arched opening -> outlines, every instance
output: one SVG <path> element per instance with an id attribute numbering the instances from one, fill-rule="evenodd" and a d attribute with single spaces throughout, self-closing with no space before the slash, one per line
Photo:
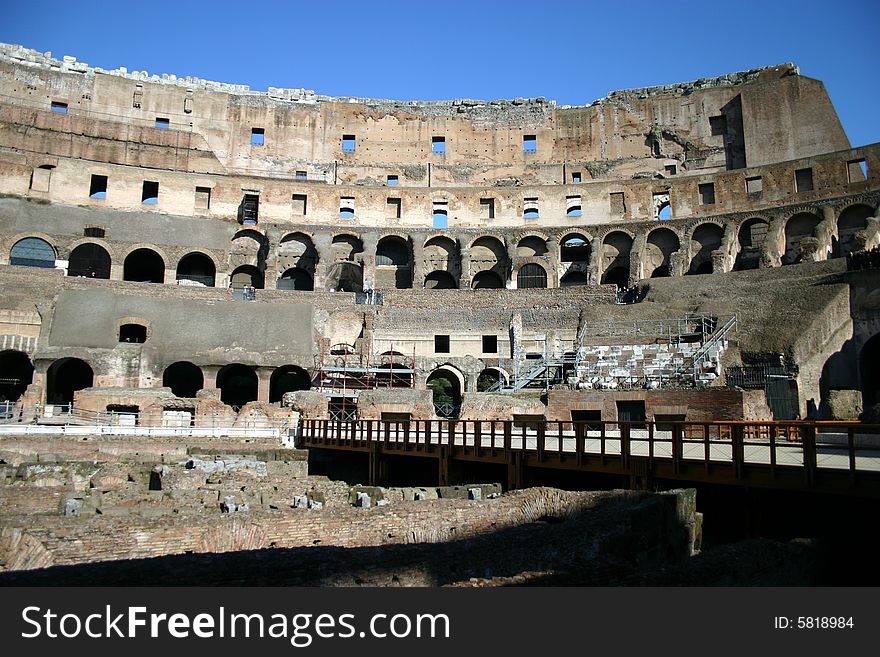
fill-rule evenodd
<path id="1" fill-rule="evenodd" d="M 134 323 L 120 324 L 118 336 L 118 342 L 123 343 L 135 343 L 142 344 L 146 342 L 148 333 L 147 328 L 145 325 Z"/>
<path id="2" fill-rule="evenodd" d="M 538 288 L 547 288 L 547 273 L 545 269 L 539 265 L 534 263 L 528 263 L 520 268 L 517 277 L 517 289 Z"/>
<path id="3" fill-rule="evenodd" d="M 508 274 L 507 269 L 507 252 L 504 245 L 498 238 L 483 236 L 475 240 L 471 245 L 469 250 L 470 258 L 470 272 L 477 272 L 472 280 L 476 283 L 478 278 L 492 284 L 497 279 L 501 281 L 499 285 L 491 284 L 477 286 L 475 283 L 472 287 L 503 288 L 505 280 Z M 482 276 L 483 272 L 492 271 L 497 276 Z"/>
<path id="4" fill-rule="evenodd" d="M 302 268 L 296 267 L 284 272 L 277 283 L 277 289 L 284 290 L 314 291 L 314 283 L 312 275 Z"/>
<path id="5" fill-rule="evenodd" d="M 352 262 L 338 262 L 331 267 L 326 278 L 327 282 L 327 289 L 330 291 L 343 292 L 363 292 L 363 273 L 360 265 Z"/>
<path id="6" fill-rule="evenodd" d="M 495 271 L 481 271 L 475 275 L 472 284 L 472 289 L 500 289 L 504 288 L 504 283 L 500 276 Z"/>
<path id="7" fill-rule="evenodd" d="M 477 380 L 477 392 L 485 392 L 494 386 L 498 385 L 505 386 L 508 384 L 509 378 L 505 372 L 499 368 L 486 368 L 479 373 Z"/>
<path id="8" fill-rule="evenodd" d="M 873 216 L 874 210 L 869 206 L 862 204 L 858 204 L 848 207 L 843 211 L 838 219 L 838 238 L 833 251 L 834 257 L 842 257 L 853 251 L 858 250 L 859 246 L 855 243 L 854 238 L 856 233 L 867 228 L 867 219 Z"/>
<path id="9" fill-rule="evenodd" d="M 880 334 L 877 334 L 867 341 L 862 349 L 860 360 L 861 379 L 864 411 L 867 413 L 871 407 L 880 404 Z"/>
<path id="10" fill-rule="evenodd" d="M 795 215 L 788 220 L 785 227 L 785 252 L 782 258 L 782 264 L 785 265 L 801 262 L 802 258 L 801 243 L 805 238 L 812 237 L 816 227 L 820 221 L 819 216 L 809 213 L 801 213 Z"/>
<path id="11" fill-rule="evenodd" d="M 0 403 L 18 401 L 32 382 L 33 378 L 34 367 L 28 355 L 18 351 L 7 350 L 0 352 Z"/>
<path id="12" fill-rule="evenodd" d="M 178 397 L 191 398 L 195 397 L 197 392 L 204 387 L 204 377 L 202 369 L 190 362 L 184 361 L 178 361 L 168 366 L 163 373 L 163 386 L 171 388 L 173 394 Z"/>
<path id="13" fill-rule="evenodd" d="M 151 249 L 141 248 L 133 251 L 125 258 L 124 265 L 123 279 L 127 281 L 151 283 L 164 283 L 165 269 L 164 261 L 160 255 Z"/>
<path id="14" fill-rule="evenodd" d="M 448 237 L 436 236 L 426 240 L 423 252 L 423 257 L 427 269 L 431 271 L 439 270 L 452 271 L 457 271 L 456 255 L 458 250 L 456 242 Z"/>
<path id="15" fill-rule="evenodd" d="M 650 232 L 646 241 L 644 260 L 644 272 L 650 272 L 650 278 L 666 277 L 671 275 L 670 267 L 672 255 L 680 249 L 680 242 L 676 233 L 667 228 L 660 228 Z"/>
<path id="16" fill-rule="evenodd" d="M 179 263 L 177 268 L 176 277 L 178 284 L 186 284 L 209 287 L 215 287 L 216 268 L 212 260 L 204 254 L 198 253 L 190 253 L 182 258 Z"/>
<path id="17" fill-rule="evenodd" d="M 755 269 L 759 268 L 761 259 L 761 250 L 769 230 L 769 222 L 756 218 L 748 220 L 741 225 L 738 235 L 738 239 L 740 248 L 733 269 L 739 271 Z"/>
<path id="18" fill-rule="evenodd" d="M 258 400 L 258 377 L 253 368 L 242 364 L 231 364 L 220 369 L 217 375 L 216 385 L 221 391 L 221 401 L 237 410 L 248 402 Z"/>
<path id="19" fill-rule="evenodd" d="M 29 237 L 18 241 L 12 248 L 10 252 L 10 264 L 13 265 L 43 268 L 54 268 L 55 264 L 56 256 L 54 248 L 46 241 L 35 237 Z"/>
<path id="20" fill-rule="evenodd" d="M 230 279 L 230 287 L 233 289 L 241 289 L 247 287 L 252 287 L 256 289 L 264 289 L 264 277 L 257 267 L 250 265 L 242 265 L 234 270 Z"/>
<path id="21" fill-rule="evenodd" d="M 362 241 L 358 237 L 348 234 L 341 234 L 333 237 L 331 243 L 334 261 L 353 261 L 355 255 L 363 253 L 364 249 Z"/>
<path id="22" fill-rule="evenodd" d="M 412 272 L 410 252 L 409 246 L 405 240 L 396 236 L 387 236 L 378 241 L 376 255 L 376 287 L 381 288 L 386 287 L 400 289 L 412 288 Z"/>
<path id="23" fill-rule="evenodd" d="M 436 414 L 440 417 L 458 417 L 461 405 L 461 384 L 458 376 L 447 369 L 440 368 L 429 374 L 426 385 L 433 393 L 433 401 Z"/>
<path id="24" fill-rule="evenodd" d="M 380 354 L 378 363 L 376 367 L 385 371 L 376 373 L 376 387 L 402 387 L 409 388 L 413 387 L 413 382 L 414 366 L 413 359 L 397 351 L 386 351 Z"/>
<path id="25" fill-rule="evenodd" d="M 615 284 L 620 289 L 628 287 L 629 269 L 621 266 L 617 267 L 612 267 L 604 273 L 601 282 L 604 284 Z"/>
<path id="26" fill-rule="evenodd" d="M 702 224 L 694 230 L 691 240 L 691 253 L 693 254 L 687 274 L 693 275 L 711 273 L 713 272 L 712 253 L 720 247 L 723 236 L 723 229 L 715 224 Z"/>
<path id="27" fill-rule="evenodd" d="M 565 274 L 560 280 L 560 287 L 565 288 L 586 285 L 588 281 L 586 273 L 574 271 Z"/>
<path id="28" fill-rule="evenodd" d="M 457 283 L 454 277 L 447 271 L 434 271 L 426 276 L 424 287 L 430 289 L 457 289 Z"/>
<path id="29" fill-rule="evenodd" d="M 73 249 L 70 254 L 68 264 L 68 276 L 106 279 L 110 279 L 111 263 L 111 258 L 108 252 L 100 245 L 93 243 L 84 243 Z"/>
<path id="30" fill-rule="evenodd" d="M 306 234 L 298 232 L 289 234 L 283 237 L 278 247 L 278 270 L 283 271 L 297 269 L 302 270 L 312 278 L 318 259 L 318 255 L 311 238 Z"/>
<path id="31" fill-rule="evenodd" d="M 571 234 L 563 238 L 560 243 L 560 258 L 562 263 L 581 262 L 588 263 L 590 255 L 590 245 L 585 236 L 578 234 Z"/>
<path id="32" fill-rule="evenodd" d="M 517 246 L 517 257 L 524 258 L 545 256 L 548 251 L 546 241 L 540 237 L 534 236 L 527 236 L 520 240 Z"/>
<path id="33" fill-rule="evenodd" d="M 92 368 L 83 360 L 76 358 L 62 358 L 52 363 L 47 371 L 47 402 L 51 404 L 72 404 L 75 392 L 92 386 L 94 377 Z"/>
<path id="34" fill-rule="evenodd" d="M 307 390 L 311 388 L 311 378 L 307 372 L 303 368 L 293 365 L 286 365 L 275 369 L 270 379 L 269 399 L 270 403 L 280 402 L 285 393 L 302 390 Z"/>

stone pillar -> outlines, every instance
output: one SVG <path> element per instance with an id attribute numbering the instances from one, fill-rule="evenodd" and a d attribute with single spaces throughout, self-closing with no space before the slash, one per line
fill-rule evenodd
<path id="1" fill-rule="evenodd" d="M 646 235 L 643 233 L 638 233 L 635 237 L 631 246 L 630 254 L 629 283 L 631 285 L 641 279 L 645 278 L 645 274 L 643 265 L 646 240 Z"/>
<path id="2" fill-rule="evenodd" d="M 412 277 L 413 275 L 412 287 L 416 289 L 424 288 L 425 278 L 428 273 L 431 273 L 426 270 L 424 259 L 424 246 L 419 237 L 414 238 L 416 239 L 412 239 L 412 255 L 413 259 L 412 268 Z"/>
<path id="3" fill-rule="evenodd" d="M 257 401 L 269 403 L 270 383 L 272 374 L 275 368 L 269 367 L 254 367 L 258 378 L 258 384 Z"/>
<path id="4" fill-rule="evenodd" d="M 217 381 L 217 375 L 222 366 L 208 365 L 210 366 L 202 366 L 201 368 L 203 375 L 203 388 L 207 390 L 218 390 Z"/>
<path id="5" fill-rule="evenodd" d="M 590 243 L 590 260 L 586 268 L 587 280 L 588 284 L 595 285 L 600 284 L 602 272 L 601 269 L 601 251 L 602 241 L 598 236 L 592 239 Z"/>
<path id="6" fill-rule="evenodd" d="M 827 260 L 832 252 L 833 240 L 839 239 L 836 220 L 835 211 L 831 205 L 826 205 L 821 208 L 823 218 L 817 226 L 814 232 L 815 236 L 818 240 L 818 247 L 816 255 L 816 260 Z"/>
<path id="7" fill-rule="evenodd" d="M 376 254 L 378 242 L 378 236 L 374 233 L 362 236 L 364 251 L 362 255 L 363 269 L 363 285 L 364 289 L 375 289 L 376 259 Z"/>
<path id="8" fill-rule="evenodd" d="M 517 247 L 515 242 L 509 241 L 511 242 L 506 242 L 507 255 L 508 261 L 506 269 L 506 274 L 505 287 L 508 289 L 515 289 L 513 282 L 513 272 L 517 262 Z"/>
<path id="9" fill-rule="evenodd" d="M 327 289 L 327 276 L 334 263 L 333 252 L 330 235 L 321 235 L 321 237 L 315 235 L 314 244 L 318 257 L 314 272 L 314 290 L 323 290 Z"/>
<path id="10" fill-rule="evenodd" d="M 460 262 L 458 283 L 460 289 L 470 289 L 472 277 L 469 245 L 460 247 Z"/>
<path id="11" fill-rule="evenodd" d="M 123 280 L 124 276 L 124 262 L 111 262 L 110 275 L 110 280 L 114 280 L 119 281 Z"/>
<path id="12" fill-rule="evenodd" d="M 168 269 L 166 268 L 164 272 L 164 278 L 163 282 L 167 285 L 177 285 L 177 273 L 176 268 L 172 269 Z"/>

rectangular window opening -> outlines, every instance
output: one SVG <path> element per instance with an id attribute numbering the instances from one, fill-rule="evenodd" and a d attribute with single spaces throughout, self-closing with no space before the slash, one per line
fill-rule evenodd
<path id="1" fill-rule="evenodd" d="M 450 353 L 450 335 L 434 335 L 434 353 Z"/>
<path id="2" fill-rule="evenodd" d="M 258 224 L 259 200 L 259 195 L 255 194 L 245 194 L 242 201 L 241 210 L 241 216 L 242 224 Z"/>
<path id="3" fill-rule="evenodd" d="M 399 179 L 397 175 L 388 175 L 387 178 L 387 185 L 390 186 L 394 186 L 398 185 L 399 181 Z"/>
<path id="4" fill-rule="evenodd" d="M 155 181 L 143 181 L 142 192 L 142 204 L 158 204 L 159 186 L 159 182 Z"/>
<path id="5" fill-rule="evenodd" d="M 858 160 L 854 160 L 847 163 L 848 173 L 848 182 L 851 183 L 866 181 L 868 177 L 868 167 L 865 159 L 860 159 Z"/>
<path id="6" fill-rule="evenodd" d="M 497 354 L 498 350 L 498 339 L 496 335 L 482 335 L 482 353 L 487 354 Z"/>
<path id="7" fill-rule="evenodd" d="M 566 217 L 582 217 L 582 203 L 580 195 L 566 196 Z"/>
<path id="8" fill-rule="evenodd" d="M 715 204 L 715 188 L 714 183 L 705 183 L 698 186 L 701 205 L 711 205 Z"/>
<path id="9" fill-rule="evenodd" d="M 570 410 L 572 422 L 584 422 L 584 431 L 601 431 L 601 410 Z"/>
<path id="10" fill-rule="evenodd" d="M 265 128 L 252 128 L 251 133 L 251 144 L 257 146 L 263 146 L 265 142 Z"/>
<path id="11" fill-rule="evenodd" d="M 582 173 L 580 172 L 573 172 L 572 175 L 572 183 L 581 183 L 582 181 Z"/>
<path id="12" fill-rule="evenodd" d="M 354 197 L 340 197 L 340 201 L 339 218 L 355 218 L 355 201 Z"/>
<path id="13" fill-rule="evenodd" d="M 307 195 L 303 194 L 292 194 L 292 210 L 294 215 L 303 216 L 307 214 Z"/>
<path id="14" fill-rule="evenodd" d="M 50 186 L 52 170 L 55 167 L 51 165 L 42 165 L 33 169 L 30 185 L 30 189 L 37 192 L 48 192 Z"/>
<path id="15" fill-rule="evenodd" d="M 711 135 L 716 136 L 722 136 L 726 135 L 727 129 L 727 120 L 725 116 L 721 115 L 719 116 L 709 117 Z"/>
<path id="16" fill-rule="evenodd" d="M 523 148 L 524 152 L 528 153 L 532 153 L 536 152 L 537 148 L 537 140 L 536 135 L 523 135 Z"/>
<path id="17" fill-rule="evenodd" d="M 433 216 L 432 227 L 436 229 L 444 229 L 448 227 L 448 202 L 440 201 L 435 201 L 433 204 Z"/>
<path id="18" fill-rule="evenodd" d="M 495 200 L 492 198 L 481 198 L 480 201 L 481 218 L 486 219 L 495 219 Z"/>
<path id="19" fill-rule="evenodd" d="M 102 199 L 106 199 L 108 180 L 108 176 L 92 174 L 91 178 L 89 194 L 89 198 Z"/>
<path id="20" fill-rule="evenodd" d="M 304 181 L 308 180 L 307 171 L 303 171 L 299 170 L 301 171 L 296 171 L 295 176 L 295 180 L 300 181 Z"/>
<path id="21" fill-rule="evenodd" d="M 398 219 L 401 218 L 401 198 L 388 198 L 386 202 L 386 218 Z"/>
<path id="22" fill-rule="evenodd" d="M 343 135 L 342 140 L 342 148 L 343 152 L 355 152 L 356 148 L 356 135 Z"/>
<path id="23" fill-rule="evenodd" d="M 154 127 L 160 129 L 170 129 L 170 119 L 161 117 L 156 117 Z"/>
<path id="24" fill-rule="evenodd" d="M 763 181 L 761 176 L 752 177 L 746 178 L 746 190 L 748 194 L 761 194 L 763 190 Z"/>
<path id="25" fill-rule="evenodd" d="M 803 169 L 799 169 L 795 171 L 795 182 L 796 192 L 799 193 L 813 191 L 814 188 L 813 183 L 813 175 L 812 168 L 805 168 Z"/>
<path id="26" fill-rule="evenodd" d="M 51 111 L 55 113 L 59 113 L 66 114 L 68 111 L 68 104 L 64 102 L 56 101 L 51 101 Z"/>
<path id="27" fill-rule="evenodd" d="M 623 217 L 626 211 L 624 194 L 622 191 L 617 193 L 611 193 L 610 198 L 611 214 L 615 217 Z"/>
<path id="28" fill-rule="evenodd" d="M 677 174 L 677 165 L 673 164 L 671 164 L 664 167 L 666 174 L 671 176 Z"/>
<path id="29" fill-rule="evenodd" d="M 539 218 L 538 197 L 523 198 L 523 217 L 526 219 L 535 219 Z"/>
<path id="30" fill-rule="evenodd" d="M 433 136 L 432 139 L 432 153 L 437 154 L 446 154 L 446 144 L 445 137 L 441 136 Z"/>
<path id="31" fill-rule="evenodd" d="M 106 232 L 105 228 L 96 226 L 88 226 L 84 228 L 83 235 L 85 237 L 103 238 L 106 236 Z"/>
<path id="32" fill-rule="evenodd" d="M 646 417 L 645 412 L 645 402 L 642 400 L 636 400 L 632 401 L 616 401 L 618 420 L 620 422 L 644 423 Z"/>
<path id="33" fill-rule="evenodd" d="M 207 187 L 195 187 L 195 209 L 206 210 L 210 209 L 211 193 L 211 188 Z"/>

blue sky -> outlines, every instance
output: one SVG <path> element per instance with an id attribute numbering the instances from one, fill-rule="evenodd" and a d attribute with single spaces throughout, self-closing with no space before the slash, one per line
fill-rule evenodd
<path id="1" fill-rule="evenodd" d="M 62 55 L 72 55 L 94 66 L 196 76 L 265 90 L 269 86 L 310 88 L 321 94 L 413 99 L 548 97 L 562 104 L 587 104 L 611 90 L 676 82 L 791 61 L 800 66 L 802 74 L 823 80 L 854 146 L 880 141 L 880 37 L 880 0 L 769 2 L 746 0 L 730 3 L 685 0 L 596 2 L 535 2 L 474 0 L 350 2 L 346 0 L 294 2 L 168 2 L 156 0 L 138 3 L 46 1 L 6 3 L 0 25 L 0 40 Z"/>

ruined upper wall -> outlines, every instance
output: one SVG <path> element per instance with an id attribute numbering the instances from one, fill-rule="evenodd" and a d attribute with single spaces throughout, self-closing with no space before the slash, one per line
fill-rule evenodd
<path id="1" fill-rule="evenodd" d="M 0 136 L 0 144 L 23 152 L 46 153 L 67 157 L 71 135 L 90 135 L 90 147 L 73 156 L 96 161 L 173 170 L 294 178 L 298 172 L 327 183 L 384 185 L 388 175 L 398 175 L 401 186 L 471 186 L 505 184 L 560 184 L 560 164 L 583 172 L 583 179 L 629 179 L 637 175 L 661 175 L 673 165 L 677 172 L 711 172 L 810 156 L 850 147 L 822 84 L 800 76 L 794 65 L 776 66 L 686 83 L 615 92 L 589 106 L 559 108 L 543 98 L 503 100 L 401 101 L 323 96 L 309 90 L 269 88 L 268 92 L 194 78 L 93 68 L 68 56 L 62 60 L 25 48 L 0 44 L 0 97 L 8 107 L 2 119 L 14 132 Z M 53 100 L 69 104 L 65 121 L 41 120 Z M 358 145 L 353 153 L 343 150 L 342 135 L 355 135 Z M 445 137 L 446 153 L 432 153 L 432 137 Z M 265 130 L 265 144 L 251 144 L 252 128 Z M 168 118 L 170 131 L 154 128 L 156 117 Z M 524 150 L 525 136 L 536 137 L 535 152 Z M 150 147 L 142 152 L 118 146 L 132 142 Z M 15 130 L 36 123 L 39 130 Z"/>

